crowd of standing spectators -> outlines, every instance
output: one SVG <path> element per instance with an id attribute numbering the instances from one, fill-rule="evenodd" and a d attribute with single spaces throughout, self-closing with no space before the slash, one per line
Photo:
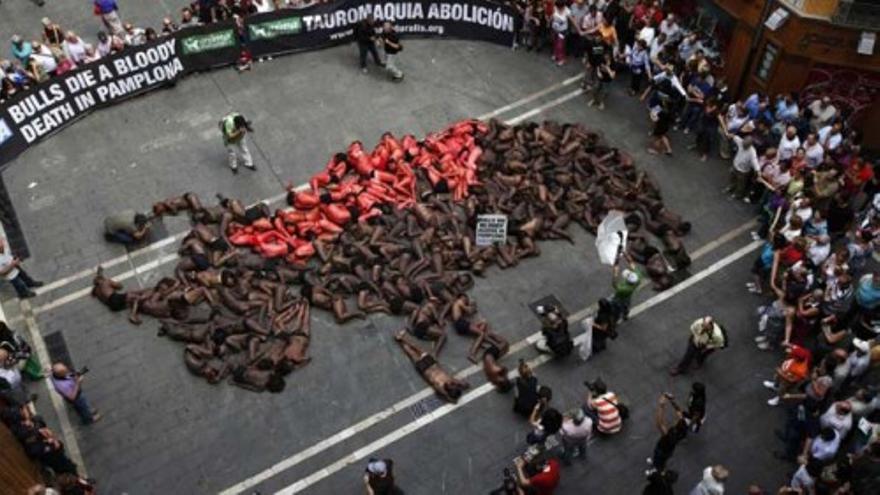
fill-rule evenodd
<path id="1" fill-rule="evenodd" d="M 64 28 L 58 23 L 48 18 L 42 18 L 42 32 L 36 37 L 29 39 L 17 34 L 10 38 L 11 45 L 8 59 L 0 57 L 0 103 L 16 94 L 53 77 L 62 75 L 80 66 L 94 62 L 108 55 L 120 52 L 129 46 L 137 46 L 186 28 L 239 18 L 280 9 L 309 7 L 323 0 L 194 0 L 181 9 L 178 22 L 166 16 L 159 28 L 137 26 L 125 21 L 116 0 L 94 0 L 92 4 L 93 13 L 101 22 L 104 29 L 97 32 L 95 41 L 86 41 L 75 32 Z"/>

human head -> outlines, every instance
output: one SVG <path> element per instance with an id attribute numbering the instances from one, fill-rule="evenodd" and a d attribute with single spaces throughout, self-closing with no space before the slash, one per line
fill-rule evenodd
<path id="1" fill-rule="evenodd" d="M 530 366 L 525 361 L 521 359 L 518 366 L 518 372 L 521 377 L 527 378 L 532 376 L 532 371 Z"/>
<path id="2" fill-rule="evenodd" d="M 10 354 L 8 350 L 4 348 L 0 348 L 0 367 L 7 368 L 9 363 L 10 358 Z"/>
<path id="3" fill-rule="evenodd" d="M 16 34 L 12 36 L 10 40 L 13 45 L 17 47 L 19 47 L 22 45 L 23 41 L 22 36 Z"/>
<path id="4" fill-rule="evenodd" d="M 792 126 L 788 126 L 786 129 L 786 137 L 790 139 L 792 139 L 797 135 L 797 131 L 796 127 Z"/>
<path id="5" fill-rule="evenodd" d="M 142 229 L 147 225 L 149 221 L 149 217 L 142 213 L 136 213 L 134 217 L 134 221 L 135 225 L 138 229 Z"/>
<path id="6" fill-rule="evenodd" d="M 236 129 L 243 129 L 247 127 L 247 123 L 246 119 L 242 116 L 240 115 L 236 115 L 233 120 L 234 125 Z"/>
<path id="7" fill-rule="evenodd" d="M 391 22 L 387 21 L 386 20 L 383 24 L 383 31 L 387 33 L 392 31 L 393 29 Z"/>
<path id="8" fill-rule="evenodd" d="M 108 35 L 103 31 L 99 31 L 97 34 L 97 37 L 100 43 L 106 43 L 108 39 Z"/>
<path id="9" fill-rule="evenodd" d="M 712 477 L 716 480 L 722 482 L 726 480 L 729 475 L 729 471 L 722 465 L 716 465 L 711 468 Z"/>
<path id="10" fill-rule="evenodd" d="M 585 384 L 594 394 L 599 395 L 604 395 L 607 391 L 607 386 L 601 378 L 598 378 L 592 382 L 585 382 Z"/>
<path id="11" fill-rule="evenodd" d="M 851 413 L 852 408 L 851 404 L 847 401 L 841 401 L 834 404 L 835 411 L 838 415 L 845 416 Z"/>
<path id="12" fill-rule="evenodd" d="M 68 31 L 66 34 L 66 40 L 69 42 L 74 43 L 78 42 L 78 38 L 77 34 L 73 31 Z"/>
<path id="13" fill-rule="evenodd" d="M 43 17 L 41 20 L 42 25 L 45 27 L 50 27 L 52 24 L 51 20 L 47 17 Z"/>
<path id="14" fill-rule="evenodd" d="M 750 137 L 744 137 L 742 141 L 742 145 L 744 149 L 749 149 L 753 147 L 753 139 Z"/>
<path id="15" fill-rule="evenodd" d="M 60 362 L 57 362 L 52 365 L 52 370 L 53 376 L 59 378 L 63 378 L 67 376 L 70 372 L 68 368 L 65 364 Z"/>

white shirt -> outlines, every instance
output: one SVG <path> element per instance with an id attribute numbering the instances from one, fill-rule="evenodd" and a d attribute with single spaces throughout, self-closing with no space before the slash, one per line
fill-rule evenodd
<path id="1" fill-rule="evenodd" d="M 660 24 L 659 28 L 661 33 L 666 34 L 668 40 L 675 40 L 680 32 L 680 28 L 677 23 L 677 21 L 669 24 L 668 19 L 664 19 Z"/>
<path id="2" fill-rule="evenodd" d="M 824 157 L 825 151 L 822 145 L 818 141 L 805 149 L 807 166 L 811 168 L 815 168 L 819 166 L 824 161 Z"/>
<path id="3" fill-rule="evenodd" d="M 821 265 L 829 256 L 831 247 L 829 242 L 823 245 L 817 242 L 813 242 L 810 247 L 808 251 L 808 256 L 813 263 L 817 266 Z"/>
<path id="4" fill-rule="evenodd" d="M 829 427 L 835 430 L 840 436 L 845 437 L 852 427 L 852 414 L 847 414 L 843 416 L 836 413 L 836 404 L 832 404 L 828 411 L 823 414 L 820 419 L 820 425 L 823 427 Z"/>
<path id="5" fill-rule="evenodd" d="M 49 49 L 42 46 L 39 52 L 35 51 L 32 55 L 32 57 L 41 67 L 46 74 L 50 75 L 57 69 L 57 62 Z"/>
<path id="6" fill-rule="evenodd" d="M 690 495 L 723 495 L 724 491 L 724 484 L 715 479 L 712 474 L 712 466 L 704 468 L 702 481 L 691 490 Z"/>
<path id="7" fill-rule="evenodd" d="M 0 268 L 4 268 L 11 264 L 14 258 L 9 250 L 8 245 L 4 251 L 5 252 L 0 253 Z M 13 280 L 18 276 L 20 272 L 17 267 L 9 271 L 4 277 L 7 280 Z"/>
<path id="8" fill-rule="evenodd" d="M 796 134 L 791 140 L 784 134 L 780 140 L 777 150 L 780 160 L 787 160 L 792 158 L 795 154 L 801 143 L 799 138 Z"/>
<path id="9" fill-rule="evenodd" d="M 811 491 L 815 484 L 815 481 L 806 470 L 806 465 L 801 465 L 792 478 L 790 485 L 793 488 L 804 489 L 806 493 L 812 493 Z"/>
<path id="10" fill-rule="evenodd" d="M 753 172 L 758 173 L 760 170 L 760 166 L 758 160 L 757 153 L 753 145 L 747 149 L 745 149 L 742 144 L 743 140 L 740 136 L 734 136 L 733 139 L 737 146 L 738 150 L 733 159 L 733 166 L 735 170 L 741 173 L 746 173 Z"/>
<path id="11" fill-rule="evenodd" d="M 649 47 L 656 35 L 656 32 L 654 28 L 650 26 L 646 26 L 640 30 L 638 34 L 637 39 L 641 39 L 645 41 L 645 42 Z"/>
<path id="12" fill-rule="evenodd" d="M 831 135 L 832 126 L 826 126 L 818 131 L 819 142 L 828 150 L 833 150 L 837 148 L 841 143 L 843 138 L 842 133 L 838 133 L 834 135 Z"/>
<path id="13" fill-rule="evenodd" d="M 274 11 L 274 7 L 273 3 L 269 0 L 254 0 L 253 4 L 256 8 L 258 13 L 270 12 Z"/>
<path id="14" fill-rule="evenodd" d="M 593 426 L 593 422 L 589 417 L 585 417 L 580 425 L 576 425 L 572 419 L 567 419 L 563 421 L 561 428 L 563 437 L 573 439 L 584 439 L 589 440 L 591 436 Z"/>
<path id="15" fill-rule="evenodd" d="M 15 367 L 9 368 L 0 367 L 0 377 L 7 381 L 12 389 L 19 389 L 21 386 L 21 374 L 19 370 Z"/>
<path id="16" fill-rule="evenodd" d="M 841 435 L 835 431 L 835 437 L 830 441 L 825 441 L 819 436 L 813 439 L 810 448 L 810 452 L 813 457 L 821 461 L 830 460 L 837 452 L 841 442 Z"/>
<path id="17" fill-rule="evenodd" d="M 79 64 L 82 62 L 85 57 L 85 50 L 86 46 L 81 38 L 77 38 L 77 41 L 72 43 L 69 41 L 65 40 L 63 44 L 64 50 L 67 55 L 74 63 Z"/>

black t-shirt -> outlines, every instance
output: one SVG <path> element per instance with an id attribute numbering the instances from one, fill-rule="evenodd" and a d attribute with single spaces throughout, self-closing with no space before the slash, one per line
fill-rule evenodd
<path id="1" fill-rule="evenodd" d="M 538 385 L 537 378 L 532 376 L 527 378 L 519 377 L 515 381 L 516 389 L 516 398 L 514 404 L 514 411 L 522 415 L 526 416 L 530 415 L 538 401 L 538 394 L 537 396 Z"/>
<path id="2" fill-rule="evenodd" d="M 668 478 L 667 472 L 653 471 L 648 478 L 648 485 L 643 489 L 642 495 L 674 495 L 673 485 Z"/>
<path id="3" fill-rule="evenodd" d="M 588 61 L 591 66 L 597 67 L 603 63 L 605 54 L 607 50 L 605 43 L 600 40 L 590 40 L 587 53 L 588 57 Z"/>
<path id="4" fill-rule="evenodd" d="M 657 449 L 661 450 L 671 455 L 674 451 L 678 443 L 686 437 L 687 433 L 687 425 L 684 419 L 681 419 L 658 440 Z"/>
<path id="5" fill-rule="evenodd" d="M 390 55 L 398 53 L 402 50 L 402 45 L 400 45 L 399 37 L 396 31 L 392 31 L 390 32 L 383 32 L 382 36 L 384 44 L 384 49 L 385 53 Z M 396 48 L 389 45 L 390 42 L 397 46 Z"/>
<path id="6" fill-rule="evenodd" d="M 375 29 L 374 24 L 367 22 L 367 20 L 363 20 L 355 25 L 354 31 L 354 35 L 356 40 L 359 44 L 367 44 L 372 43 L 372 39 L 375 35 Z"/>

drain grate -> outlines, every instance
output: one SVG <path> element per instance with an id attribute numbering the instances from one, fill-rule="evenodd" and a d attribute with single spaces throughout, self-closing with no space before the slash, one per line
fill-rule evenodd
<path id="1" fill-rule="evenodd" d="M 76 369 L 70 355 L 68 347 L 62 333 L 59 331 L 47 335 L 44 340 L 51 362 L 46 364 L 50 365 L 56 362 L 60 362 L 64 363 L 72 370 Z"/>
<path id="2" fill-rule="evenodd" d="M 431 396 L 412 405 L 409 409 L 414 418 L 417 419 L 432 412 L 446 403 L 443 400 L 436 396 Z"/>

